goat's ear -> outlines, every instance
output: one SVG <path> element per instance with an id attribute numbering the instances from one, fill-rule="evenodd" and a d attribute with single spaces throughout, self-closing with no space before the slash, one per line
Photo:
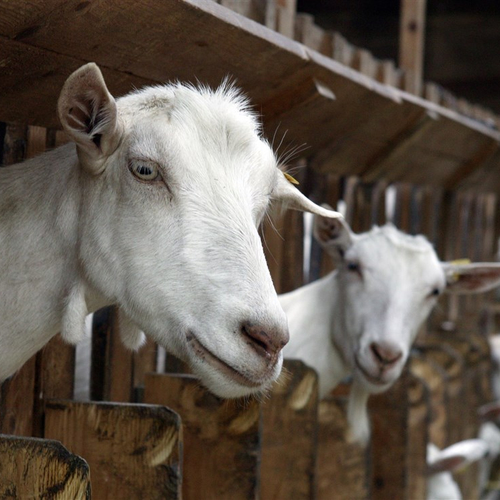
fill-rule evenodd
<path id="1" fill-rule="evenodd" d="M 431 464 L 427 465 L 427 474 L 431 475 L 443 472 L 452 472 L 458 470 L 463 467 L 467 464 L 467 459 L 462 455 L 454 455 L 446 457 L 439 458 Z"/>
<path id="2" fill-rule="evenodd" d="M 458 442 L 440 451 L 436 450 L 431 454 L 434 455 L 428 464 L 428 474 L 434 474 L 446 471 L 453 472 L 465 467 L 486 456 L 489 448 L 488 443 L 482 439 L 470 439 Z"/>
<path id="3" fill-rule="evenodd" d="M 272 197 L 276 200 L 281 202 L 289 208 L 301 211 L 308 212 L 328 218 L 342 218 L 342 215 L 338 212 L 326 209 L 321 207 L 310 200 L 305 196 L 287 180 L 282 171 L 278 171 L 278 179 Z"/>
<path id="4" fill-rule="evenodd" d="M 441 263 L 445 273 L 447 284 L 446 290 L 448 293 L 461 294 L 469 294 L 486 292 L 500 286 L 500 263 L 482 263 L 460 264 L 451 262 Z"/>
<path id="5" fill-rule="evenodd" d="M 477 413 L 482 421 L 497 421 L 500 417 L 500 401 L 490 403 L 486 404 L 478 408 Z"/>
<path id="6" fill-rule="evenodd" d="M 344 219 L 337 218 L 339 219 L 326 218 L 319 215 L 314 216 L 314 222 L 313 231 L 315 239 L 318 241 L 325 251 L 334 257 L 338 256 L 340 250 L 341 255 L 352 245 L 354 238 L 354 233 L 352 232 L 350 227 Z M 322 206 L 327 209 L 332 209 L 329 205 L 323 204 Z"/>
<path id="7" fill-rule="evenodd" d="M 100 70 L 95 63 L 88 63 L 77 70 L 68 78 L 63 87 L 58 102 L 58 114 L 63 127 L 70 138 L 76 143 L 79 159 L 83 167 L 95 175 L 102 172 L 105 166 L 106 159 L 115 151 L 120 141 L 122 132 L 117 119 L 117 111 L 116 102 L 108 90 Z"/>

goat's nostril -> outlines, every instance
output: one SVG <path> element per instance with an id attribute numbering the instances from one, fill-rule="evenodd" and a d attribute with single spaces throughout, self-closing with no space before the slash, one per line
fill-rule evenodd
<path id="1" fill-rule="evenodd" d="M 251 342 L 252 347 L 257 350 L 258 353 L 269 358 L 276 356 L 288 341 L 288 332 L 282 332 L 275 328 L 267 328 L 261 325 L 248 322 L 243 324 L 242 323 L 241 331 Z"/>
<path id="2" fill-rule="evenodd" d="M 395 345 L 387 342 L 373 342 L 370 346 L 372 352 L 375 359 L 379 364 L 387 366 L 393 365 L 400 360 L 403 354 L 401 350 Z"/>

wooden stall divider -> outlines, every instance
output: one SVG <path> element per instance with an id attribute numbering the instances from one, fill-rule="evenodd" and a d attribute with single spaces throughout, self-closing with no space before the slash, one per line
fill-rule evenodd
<path id="1" fill-rule="evenodd" d="M 269 397 L 262 405 L 263 424 L 262 439 L 261 484 L 260 497 L 264 500 L 292 499 L 297 500 L 308 500 L 316 498 L 316 470 L 318 407 L 318 377 L 315 371 L 299 360 L 285 359 L 282 373 L 270 392 Z"/>
<path id="2" fill-rule="evenodd" d="M 415 375 L 410 371 L 408 390 L 408 400 L 409 408 L 408 417 L 407 468 L 408 477 L 407 480 L 407 498 L 411 500 L 419 498 L 425 499 L 427 495 L 427 444 L 429 440 L 429 427 L 431 412 L 430 391 L 426 381 Z"/>
<path id="3" fill-rule="evenodd" d="M 131 500 L 156 499 L 181 500 L 182 467 L 182 430 L 180 417 L 170 409 L 161 406 L 68 401 L 64 400 L 48 400 L 46 404 L 45 437 L 59 440 L 72 452 L 84 457 L 92 471 L 91 481 L 94 497 L 100 499 L 109 499 L 126 498 Z"/>
<path id="4" fill-rule="evenodd" d="M 444 448 L 447 444 L 448 416 L 446 411 L 449 404 L 447 390 L 448 376 L 445 370 L 438 364 L 431 359 L 424 356 L 415 350 L 411 355 L 409 363 L 411 373 L 425 382 L 428 388 L 430 397 L 431 410 L 428 434 L 428 440 L 440 448 Z"/>
<path id="5" fill-rule="evenodd" d="M 57 441 L 33 438 L 24 438 L 0 435 L 0 497 L 5 498 L 38 498 L 87 500 L 91 499 L 90 477 L 88 464 L 80 457 L 72 454 Z"/>
<path id="6" fill-rule="evenodd" d="M 144 401 L 148 403 L 166 405 L 182 415 L 184 452 L 183 475 L 183 500 L 216 500 L 220 499 L 243 500 L 255 499 L 259 498 L 260 480 L 259 470 L 261 439 L 261 415 L 260 404 L 256 399 L 240 400 L 221 400 L 203 388 L 195 377 L 187 375 L 146 374 Z"/>
<path id="7" fill-rule="evenodd" d="M 372 422 L 372 452 L 371 456 L 372 472 L 372 479 L 371 488 L 373 500 L 386 500 L 390 498 L 401 500 L 414 500 L 408 498 L 408 466 L 409 412 L 409 394 L 410 374 L 406 368 L 399 379 L 387 392 L 370 397 L 369 410 Z M 386 452 L 390 449 L 391 453 Z"/>
<path id="8" fill-rule="evenodd" d="M 446 372 L 447 380 L 445 388 L 447 393 L 446 398 L 446 406 L 445 410 L 446 420 L 445 430 L 446 432 L 444 442 L 434 441 L 434 443 L 442 447 L 449 446 L 461 440 L 461 436 L 463 435 L 465 422 L 463 409 L 464 395 L 464 386 L 463 382 L 465 374 L 465 365 L 463 357 L 455 350 L 446 344 L 430 344 L 425 342 L 419 343 L 416 348 L 422 355 L 425 358 L 432 361 L 440 366 Z"/>
<path id="9" fill-rule="evenodd" d="M 370 481 L 370 447 L 347 441 L 346 436 L 348 431 L 347 412 L 347 396 L 338 394 L 326 397 L 319 402 L 318 425 L 317 483 L 318 487 L 317 500 L 361 500 L 371 497 L 370 492 L 371 488 Z"/>

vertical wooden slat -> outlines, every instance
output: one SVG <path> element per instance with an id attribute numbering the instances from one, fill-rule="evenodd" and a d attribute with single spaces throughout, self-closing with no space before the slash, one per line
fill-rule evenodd
<path id="1" fill-rule="evenodd" d="M 101 309 L 94 313 L 93 319 L 91 377 L 91 399 L 96 400 L 127 402 L 133 400 L 133 383 L 134 379 L 133 366 L 133 352 L 125 348 L 120 339 L 119 332 L 118 310 L 116 306 Z"/>
<path id="2" fill-rule="evenodd" d="M 37 385 L 35 401 L 34 436 L 43 436 L 43 408 L 45 399 L 52 398 L 70 399 L 73 397 L 75 364 L 75 346 L 69 344 L 63 341 L 60 335 L 56 335 L 37 355 Z"/>
<path id="3" fill-rule="evenodd" d="M 399 380 L 385 393 L 372 396 L 369 402 L 370 414 L 372 418 L 372 495 L 372 500 L 386 500 L 390 498 L 401 500 L 409 500 L 407 487 L 408 483 L 407 469 L 408 461 L 407 445 L 408 441 L 408 401 L 409 373 L 405 370 Z"/>
<path id="4" fill-rule="evenodd" d="M 144 402 L 167 405 L 182 416 L 184 441 L 183 492 L 183 500 L 216 499 L 246 500 L 258 498 L 259 485 L 260 439 L 260 404 L 255 400 L 221 400 L 201 387 L 197 379 L 187 375 L 146 374 Z"/>
<path id="5" fill-rule="evenodd" d="M 411 77 L 407 79 L 405 86 L 407 90 L 418 95 L 422 94 L 423 68 L 424 54 L 425 32 L 426 0 L 401 0 L 400 17 L 399 52 L 399 65 L 407 74 L 411 74 Z"/>
<path id="6" fill-rule="evenodd" d="M 408 420 L 407 465 L 407 496 L 409 499 L 426 498 L 427 492 L 427 444 L 429 440 L 429 432 L 428 434 L 431 407 L 430 406 L 429 388 L 425 381 L 410 374 L 408 386 L 408 397 L 409 407 Z"/>
<path id="7" fill-rule="evenodd" d="M 28 131 L 28 127 L 24 125 L 12 124 L 7 124 L 4 137 L 3 152 L 3 156 L 2 163 L 6 166 L 22 161 L 26 158 Z"/>
<path id="8" fill-rule="evenodd" d="M 49 400 L 46 404 L 45 437 L 59 440 L 72 452 L 84 457 L 89 464 L 92 472 L 92 490 L 95 498 L 106 500 L 121 498 L 133 500 L 154 499 L 165 499 L 178 500 L 182 499 L 181 490 L 182 432 L 180 416 L 165 407 L 146 405 L 116 404 L 100 403 L 84 403 L 60 400 Z"/>
<path id="9" fill-rule="evenodd" d="M 81 458 L 68 452 L 59 442 L 50 440 L 29 438 L 17 438 L 10 436 L 0 436 L 0 497 L 5 499 L 9 498 L 24 499 L 70 499 L 87 500 L 91 499 L 89 472 L 89 468 L 86 462 Z"/>
<path id="10" fill-rule="evenodd" d="M 317 444 L 318 381 L 316 372 L 298 360 L 285 360 L 282 375 L 274 386 L 269 398 L 263 405 L 263 427 L 261 473 L 261 500 L 283 499 L 308 500 L 316 497 L 316 481 L 315 472 Z"/>
<path id="11" fill-rule="evenodd" d="M 26 155 L 26 159 L 32 158 L 46 151 L 47 147 L 47 129 L 42 127 L 36 126 L 29 126 L 28 129 L 27 146 Z"/>
<path id="12" fill-rule="evenodd" d="M 21 369 L 8 380 L 2 384 L 0 402 L 0 432 L 6 434 L 12 434 L 22 436 L 31 436 L 33 432 L 36 388 L 35 384 L 37 363 L 36 364 L 36 354 L 26 362 Z"/>
<path id="13" fill-rule="evenodd" d="M 370 483 L 369 448 L 356 443 L 351 443 L 346 440 L 348 425 L 346 416 L 347 410 L 347 398 L 343 396 L 329 396 L 319 402 L 318 431 L 318 451 L 317 466 L 318 500 L 363 500 L 371 497 L 370 492 L 371 487 Z"/>

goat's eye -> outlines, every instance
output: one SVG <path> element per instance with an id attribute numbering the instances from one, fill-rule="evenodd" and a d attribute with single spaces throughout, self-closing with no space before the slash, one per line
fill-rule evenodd
<path id="1" fill-rule="evenodd" d="M 352 262 L 347 262 L 346 266 L 348 271 L 360 273 L 360 267 L 359 263 L 350 261 Z"/>
<path id="2" fill-rule="evenodd" d="M 145 160 L 130 160 L 129 167 L 132 173 L 139 179 L 143 181 L 155 181 L 161 178 L 159 171 L 158 165 L 154 162 Z"/>

